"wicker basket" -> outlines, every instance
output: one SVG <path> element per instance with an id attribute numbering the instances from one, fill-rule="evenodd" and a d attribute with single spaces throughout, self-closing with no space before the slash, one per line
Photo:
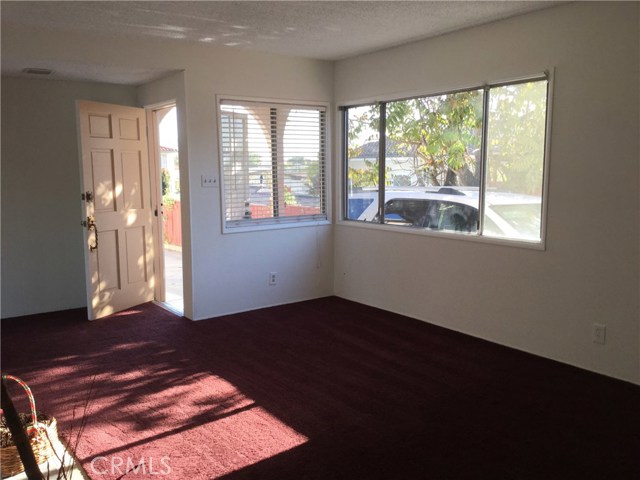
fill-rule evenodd
<path id="1" fill-rule="evenodd" d="M 18 378 L 11 375 L 3 375 L 2 379 L 12 380 L 18 383 L 25 391 L 29 399 L 31 414 L 20 414 L 21 417 L 30 417 L 30 421 L 25 422 L 26 424 L 27 435 L 37 463 L 40 464 L 45 462 L 53 456 L 56 448 L 60 445 L 57 432 L 57 422 L 55 418 L 36 412 L 34 399 L 30 389 L 23 381 Z M 13 443 L 12 439 L 9 439 L 9 445 L 0 448 L 1 476 L 4 478 L 15 475 L 24 471 L 24 467 L 20 458 L 17 447 Z"/>

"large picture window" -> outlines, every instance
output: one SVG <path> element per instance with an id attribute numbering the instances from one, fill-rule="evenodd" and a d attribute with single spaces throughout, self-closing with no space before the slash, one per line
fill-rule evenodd
<path id="1" fill-rule="evenodd" d="M 229 100 L 221 100 L 219 112 L 223 180 L 225 229 L 263 225 L 327 220 L 325 179 L 326 135 L 326 107 Z"/>
<path id="2" fill-rule="evenodd" d="M 426 96 L 343 108 L 344 136 L 345 219 L 372 223 L 403 226 L 426 230 L 540 243 L 542 239 L 542 206 L 544 179 L 548 84 L 546 77 L 440 95 Z"/>

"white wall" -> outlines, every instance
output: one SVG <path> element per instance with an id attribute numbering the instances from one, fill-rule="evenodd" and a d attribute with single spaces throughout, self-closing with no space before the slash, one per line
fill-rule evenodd
<path id="1" fill-rule="evenodd" d="M 189 152 L 190 204 L 193 274 L 193 318 L 197 319 L 233 312 L 332 294 L 333 257 L 332 252 L 332 226 L 298 228 L 247 233 L 221 234 L 220 190 L 199 187 L 201 174 L 218 174 L 217 123 L 214 106 L 216 94 L 321 101 L 329 102 L 332 98 L 332 65 L 328 63 L 256 54 L 242 54 L 224 51 L 220 59 L 205 62 L 197 55 L 192 69 L 186 68 L 187 131 Z M 268 274 L 271 270 L 279 273 L 278 286 L 268 286 Z"/>
<path id="2" fill-rule="evenodd" d="M 188 206 L 183 222 L 192 227 L 183 240 L 190 242 L 190 255 L 186 255 L 192 272 L 185 271 L 185 286 L 192 300 L 186 299 L 185 311 L 191 318 L 201 319 L 227 313 L 332 294 L 332 226 L 308 227 L 252 233 L 221 234 L 220 189 L 200 187 L 200 175 L 218 174 L 217 130 L 215 100 L 216 94 L 327 102 L 333 99 L 333 64 L 326 62 L 267 55 L 236 50 L 152 40 L 134 42 L 125 38 L 106 38 L 84 34 L 2 28 L 3 55 L 58 59 L 69 64 L 105 65 L 136 69 L 140 68 L 183 71 L 181 81 L 174 79 L 139 87 L 139 104 L 164 100 L 163 96 L 171 95 L 182 103 L 183 116 L 179 121 L 181 155 L 184 159 L 185 176 L 181 178 L 183 190 L 188 191 Z M 60 275 L 58 266 L 29 261 L 29 252 L 22 244 L 6 245 L 3 238 L 2 257 L 16 257 L 27 260 L 29 273 L 24 275 L 25 282 L 35 281 L 50 285 L 54 295 L 62 296 L 65 286 L 56 281 Z M 3 293 L 4 316 L 35 312 L 31 307 L 36 299 L 41 305 L 40 311 L 79 306 L 78 300 L 54 302 L 40 298 L 38 290 L 30 290 L 21 301 Z M 3 141 L 3 214 L 5 202 L 16 205 L 17 190 L 28 187 L 29 181 L 23 177 L 13 193 L 4 191 L 4 162 L 12 163 L 9 168 L 19 169 L 18 163 L 29 163 L 30 159 L 21 156 L 6 160 Z M 65 227 L 64 238 L 75 239 L 75 212 L 80 206 L 72 203 L 74 222 Z M 279 273 L 278 286 L 268 286 L 268 274 L 271 270 Z M 3 288 L 17 289 L 3 267 Z M 53 202 L 61 195 L 74 197 L 79 190 L 74 187 L 73 192 L 53 193 L 49 200 Z M 62 134 L 75 143 L 75 128 L 68 127 Z M 37 130 L 29 139 L 37 144 L 44 131 Z M 81 266 L 82 256 L 80 252 L 72 261 Z M 69 153 L 77 164 L 77 152 Z M 3 237 L 8 227 L 3 224 Z M 79 300 L 83 291 L 76 294 Z"/>
<path id="3" fill-rule="evenodd" d="M 639 95 L 638 4 L 578 2 L 392 49 L 338 62 L 335 68 L 335 96 L 337 105 L 356 101 L 443 91 L 555 69 L 550 165 L 549 205 L 546 251 L 542 251 L 360 228 L 342 223 L 335 228 L 335 293 L 340 296 L 412 316 L 426 321 L 625 380 L 640 383 L 639 310 Z M 607 324 L 607 343 L 599 346 L 591 341 L 591 329 L 594 322 Z"/>
<path id="4" fill-rule="evenodd" d="M 3 78 L 1 83 L 2 105 L 1 171 L 2 193 L 2 294 L 1 314 L 3 318 L 86 306 L 82 233 L 81 187 L 76 129 L 76 98 L 129 105 L 136 104 L 136 92 L 134 87 L 93 83 Z"/>

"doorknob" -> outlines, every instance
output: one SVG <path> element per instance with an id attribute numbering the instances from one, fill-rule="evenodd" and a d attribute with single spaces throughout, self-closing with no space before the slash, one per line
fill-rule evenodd
<path id="1" fill-rule="evenodd" d="M 87 217 L 86 225 L 89 232 L 94 231 L 94 242 L 89 244 L 89 251 L 94 252 L 98 247 L 98 230 L 95 221 L 95 217 L 91 215 Z"/>

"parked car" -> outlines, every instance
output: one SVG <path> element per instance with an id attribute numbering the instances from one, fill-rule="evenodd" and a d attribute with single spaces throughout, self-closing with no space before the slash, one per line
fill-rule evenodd
<path id="1" fill-rule="evenodd" d="M 377 190 L 370 190 L 362 192 L 350 193 L 348 197 L 347 218 L 353 220 L 358 220 L 362 214 L 377 198 L 378 194 Z"/>
<path id="2" fill-rule="evenodd" d="M 416 191 L 389 190 L 385 192 L 384 223 L 425 229 L 450 231 L 471 234 L 477 233 L 479 222 L 479 193 L 477 188 L 463 187 L 443 187 L 436 190 Z M 541 197 L 519 194 L 487 191 L 486 196 L 483 235 L 494 237 L 509 238 L 534 241 L 540 241 L 541 209 Z M 377 197 L 373 199 L 357 218 L 362 221 L 379 222 Z"/>

